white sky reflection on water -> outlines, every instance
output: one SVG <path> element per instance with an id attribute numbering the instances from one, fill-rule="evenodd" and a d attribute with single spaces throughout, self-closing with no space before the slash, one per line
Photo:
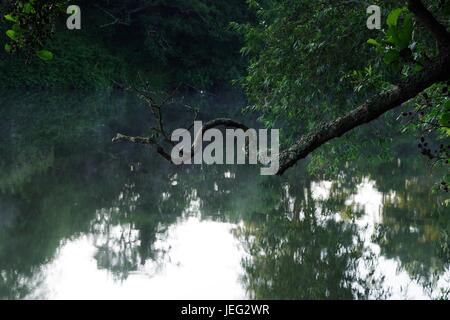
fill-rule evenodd
<path id="1" fill-rule="evenodd" d="M 361 237 L 367 250 L 375 254 L 377 258 L 377 263 L 375 276 L 385 276 L 384 288 L 390 291 L 389 299 L 428 299 L 438 297 L 442 289 L 450 288 L 450 270 L 448 270 L 438 279 L 436 287 L 432 292 L 425 292 L 423 286 L 409 276 L 407 272 L 402 269 L 400 263 L 397 259 L 388 259 L 380 255 L 381 250 L 378 244 L 372 243 L 372 237 L 376 230 L 376 226 L 382 223 L 383 194 L 376 189 L 376 182 L 366 178 L 357 187 L 357 192 L 346 200 L 346 205 L 353 207 L 355 209 L 363 209 L 364 214 L 359 218 L 354 220 L 359 229 Z M 330 194 L 331 182 L 324 181 L 319 183 L 312 183 L 311 187 L 314 200 L 325 200 L 329 198 Z M 359 265 L 359 271 L 362 275 L 367 274 L 367 269 L 362 260 Z M 340 216 L 337 213 L 332 219 L 341 220 Z M 391 192 L 390 196 L 395 197 L 395 193 Z"/>
<path id="2" fill-rule="evenodd" d="M 232 230 L 235 226 L 231 224 L 208 221 L 201 221 L 194 216 L 181 220 L 169 228 L 168 237 L 163 244 L 155 244 L 159 246 L 170 247 L 170 261 L 160 270 L 155 273 L 146 271 L 147 264 L 141 269 L 129 275 L 125 281 L 116 281 L 111 273 L 106 270 L 98 270 L 95 255 L 97 250 L 92 237 L 84 236 L 63 245 L 53 262 L 44 267 L 45 279 L 38 291 L 28 298 L 65 299 L 245 299 L 245 293 L 239 282 L 241 271 L 240 263 L 243 253 L 239 248 L 237 241 L 232 234 Z"/>
<path id="3" fill-rule="evenodd" d="M 64 299 L 244 299 L 248 297 L 245 289 L 240 280 L 244 272 L 241 265 L 241 260 L 245 255 L 244 250 L 232 232 L 237 225 L 206 220 L 201 219 L 199 200 L 194 189 L 191 204 L 185 211 L 184 215 L 168 228 L 167 237 L 160 238 L 155 244 L 155 248 L 165 251 L 164 263 L 158 269 L 152 261 L 147 261 L 123 280 L 116 279 L 110 271 L 98 268 L 96 257 L 98 250 L 95 244 L 107 241 L 100 236 L 86 235 L 64 242 L 52 262 L 44 266 L 36 277 L 40 281 L 37 289 L 27 298 Z M 382 223 L 383 195 L 377 189 L 374 181 L 366 179 L 357 187 L 357 192 L 346 200 L 346 205 L 356 210 L 362 208 L 365 213 L 354 221 L 358 228 L 366 250 L 375 254 L 376 275 L 385 277 L 385 289 L 389 289 L 392 294 L 390 298 L 402 298 L 417 299 L 435 297 L 440 288 L 450 288 L 450 270 L 438 279 L 436 290 L 428 292 L 401 268 L 399 261 L 380 256 L 380 247 L 371 240 L 378 224 Z M 312 182 L 311 188 L 313 200 L 324 201 L 330 197 L 332 182 Z M 122 233 L 124 226 L 115 226 L 110 231 L 116 238 Z M 362 276 L 368 272 L 362 260 L 358 267 Z M 328 219 L 343 220 L 338 213 Z M 136 239 L 138 231 L 134 230 L 129 235 Z"/>

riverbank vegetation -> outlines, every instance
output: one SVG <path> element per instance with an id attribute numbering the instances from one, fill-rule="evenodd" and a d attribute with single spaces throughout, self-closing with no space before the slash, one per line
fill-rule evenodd
<path id="1" fill-rule="evenodd" d="M 0 10 L 3 14 L 1 28 L 3 36 L 3 46 L 8 45 L 11 49 L 1 52 L 0 73 L 0 82 L 3 87 L 29 86 L 33 87 L 80 88 L 103 88 L 113 86 L 113 81 L 135 80 L 138 74 L 150 81 L 156 86 L 167 87 L 183 84 L 203 89 L 226 83 L 238 77 L 245 69 L 245 60 L 239 51 L 243 44 L 241 36 L 232 30 L 230 23 L 252 21 L 252 13 L 242 0 L 223 1 L 78 1 L 77 5 L 81 8 L 81 30 L 67 30 L 66 25 L 65 1 L 38 1 L 3 1 Z M 22 31 L 18 32 L 24 39 L 23 43 L 7 37 L 6 32 L 18 25 L 16 21 L 18 11 L 29 20 L 22 19 Z M 23 3 L 28 3 L 37 9 L 41 6 L 43 13 L 48 15 L 48 20 L 41 23 L 31 23 L 40 19 L 31 12 L 26 14 L 22 13 L 24 7 L 18 7 Z M 36 58 L 35 53 L 40 51 L 51 51 L 53 58 L 51 63 Z M 50 30 L 47 34 L 41 31 L 43 25 Z M 45 8 L 49 3 L 56 5 L 50 10 Z M 32 32 L 23 32 L 31 25 Z"/>
<path id="2" fill-rule="evenodd" d="M 370 30 L 366 25 L 366 6 L 352 2 L 314 1 L 214 1 L 199 0 L 183 1 L 80 1 L 83 20 L 81 30 L 64 30 L 65 14 L 58 15 L 66 1 L 4 1 L 2 7 L 6 14 L 2 28 L 8 38 L 2 58 L 0 82 L 8 86 L 95 88 L 113 87 L 115 83 L 144 82 L 146 87 L 169 89 L 174 87 L 193 88 L 201 92 L 220 87 L 233 81 L 246 92 L 249 107 L 245 110 L 257 113 L 265 127 L 281 128 L 285 149 L 281 154 L 280 175 L 313 152 L 312 170 L 326 170 L 335 161 L 350 161 L 363 155 L 368 157 L 367 148 L 394 140 L 400 123 L 404 130 L 412 130 L 418 137 L 418 151 L 434 165 L 449 166 L 450 103 L 449 99 L 450 35 L 447 30 L 450 7 L 449 1 L 431 0 L 426 2 L 417 0 L 380 2 L 382 21 L 381 29 Z M 361 135 L 371 129 L 375 137 L 361 144 Z M 450 177 L 446 175 L 438 188 L 447 191 Z M 371 128 L 360 128 L 372 121 Z"/>
<path id="3" fill-rule="evenodd" d="M 408 298 L 450 299 L 449 133 L 450 95 L 450 0 L 373 0 L 381 9 L 381 30 L 367 28 L 367 4 L 361 0 L 76 0 L 81 10 L 81 30 L 66 28 L 67 0 L 0 0 L 0 209 L 0 299 L 97 298 L 181 298 L 216 297 L 237 299 L 343 299 Z M 159 155 L 171 148 L 166 135 L 177 128 L 190 128 L 193 119 L 215 124 L 280 129 L 282 147 L 280 176 L 260 176 L 260 168 L 249 165 L 175 166 Z M 150 145 L 111 142 L 121 132 L 124 141 L 143 136 Z"/>

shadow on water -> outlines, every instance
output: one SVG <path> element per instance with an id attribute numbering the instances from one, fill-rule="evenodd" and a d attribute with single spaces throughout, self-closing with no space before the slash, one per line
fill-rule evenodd
<path id="1" fill-rule="evenodd" d="M 299 166 L 282 178 L 260 176 L 258 168 L 243 166 L 209 166 L 171 167 L 145 147 L 123 144 L 114 146 L 109 140 L 118 131 L 133 134 L 148 133 L 150 116 L 140 102 L 124 94 L 11 94 L 1 95 L 0 157 L 0 298 L 232 298 L 287 299 L 446 298 L 450 287 L 450 219 L 448 207 L 443 206 L 443 196 L 431 191 L 434 179 L 416 154 L 402 157 L 397 162 L 373 165 L 363 161 L 346 165 L 333 182 L 311 177 Z M 237 115 L 235 99 L 205 109 L 206 118 L 224 109 Z M 182 115 L 171 114 L 174 123 L 180 123 Z"/>

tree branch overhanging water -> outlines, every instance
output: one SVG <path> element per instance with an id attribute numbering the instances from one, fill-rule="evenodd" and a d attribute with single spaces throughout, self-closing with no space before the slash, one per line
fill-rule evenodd
<path id="1" fill-rule="evenodd" d="M 327 142 L 343 135 L 353 129 L 376 119 L 385 113 L 398 107 L 415 97 L 434 84 L 443 81 L 450 80 L 450 35 L 444 26 L 437 21 L 432 14 L 424 5 L 421 0 L 408 0 L 409 9 L 420 23 L 428 30 L 437 42 L 439 49 L 439 54 L 420 72 L 410 76 L 390 90 L 377 94 L 345 115 L 322 125 L 315 131 L 302 136 L 290 147 L 280 153 L 280 168 L 276 175 L 282 175 L 299 161 Z M 159 154 L 170 161 L 170 153 L 166 152 L 163 147 L 150 138 L 131 137 L 119 134 L 112 140 L 116 142 L 123 141 L 155 145 Z M 205 124 L 202 131 L 221 126 L 240 128 L 246 130 L 245 125 L 231 119 L 215 119 Z M 158 117 L 161 125 L 162 118 Z M 196 145 L 194 141 L 193 150 Z"/>

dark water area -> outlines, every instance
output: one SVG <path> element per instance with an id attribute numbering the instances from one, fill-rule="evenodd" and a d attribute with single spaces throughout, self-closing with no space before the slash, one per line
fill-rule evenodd
<path id="1" fill-rule="evenodd" d="M 363 161 L 346 164 L 332 180 L 313 178 L 301 164 L 282 177 L 260 176 L 258 166 L 170 166 L 147 146 L 111 143 L 111 138 L 118 132 L 134 135 L 149 135 L 151 114 L 138 99 L 122 93 L 51 93 L 8 92 L 0 95 L 0 298 L 5 299 L 120 299 L 306 299 L 447 298 L 450 287 L 450 209 L 444 205 L 445 195 L 431 191 L 439 176 L 416 154 L 399 153 L 397 161 L 374 165 Z M 211 99 L 203 111 L 203 118 L 227 115 L 240 116 L 238 99 Z M 187 126 L 186 115 L 178 111 L 166 115 L 174 127 Z"/>

